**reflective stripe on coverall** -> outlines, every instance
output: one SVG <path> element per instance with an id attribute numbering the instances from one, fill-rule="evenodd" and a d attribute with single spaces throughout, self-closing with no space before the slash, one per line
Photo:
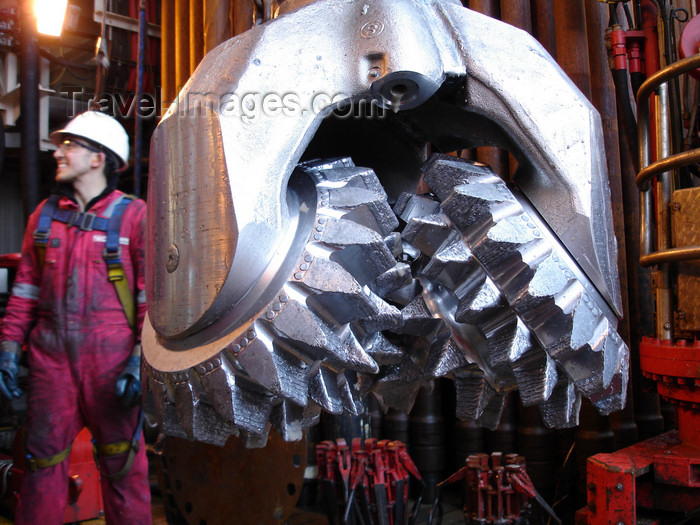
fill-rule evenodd
<path id="1" fill-rule="evenodd" d="M 106 237 L 104 232 L 81 230 L 56 221 L 52 223 L 43 268 L 39 265 L 33 238 L 42 204 L 30 217 L 23 241 L 22 258 L 14 283 L 19 293 L 11 295 L 3 325 L 3 339 L 27 344 L 29 379 L 26 423 L 26 452 L 36 458 L 50 457 L 69 447 L 83 426 L 88 427 L 98 445 L 132 440 L 138 420 L 139 407 L 124 409 L 115 394 L 115 384 L 129 357 L 135 341 L 113 284 L 108 281 L 106 264 L 103 258 Z M 15 519 L 16 524 L 61 524 L 68 495 L 68 458 L 56 466 L 25 472 Z M 142 435 L 141 444 L 129 473 L 122 479 L 111 481 L 102 476 L 101 484 L 107 523 L 151 524 L 151 516 L 147 458 Z M 144 243 L 145 203 L 138 199 L 129 205 L 124 214 L 120 235 L 124 270 L 135 297 L 144 297 Z M 128 452 L 100 459 L 102 472 L 112 474 L 121 470 Z M 95 203 L 89 211 L 101 217 L 123 193 L 113 191 Z M 137 306 L 137 334 L 141 334 L 146 302 L 139 300 Z M 58 207 L 77 210 L 77 203 L 63 196 Z M 25 293 L 37 286 L 38 298 Z"/>

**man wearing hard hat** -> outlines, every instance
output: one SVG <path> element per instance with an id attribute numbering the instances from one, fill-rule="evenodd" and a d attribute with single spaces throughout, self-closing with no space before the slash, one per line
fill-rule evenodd
<path id="1" fill-rule="evenodd" d="M 128 165 L 128 137 L 123 127 L 114 118 L 93 110 L 76 116 L 66 127 L 50 135 L 57 148 L 56 192 L 31 213 L 24 238 L 21 259 L 4 319 L 0 341 L 0 393 L 11 399 L 22 394 L 17 383 L 18 366 L 25 342 L 29 374 L 25 439 L 26 467 L 15 517 L 15 524 L 61 524 L 68 497 L 69 454 L 72 442 L 83 427 L 90 429 L 98 456 L 106 522 L 116 524 L 151 524 L 147 460 L 141 431 L 140 334 L 145 311 L 144 276 L 144 241 L 145 203 L 116 189 L 118 173 Z"/>

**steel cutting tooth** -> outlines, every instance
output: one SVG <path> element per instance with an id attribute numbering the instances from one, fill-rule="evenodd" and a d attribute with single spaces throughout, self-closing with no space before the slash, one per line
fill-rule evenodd
<path id="1" fill-rule="evenodd" d="M 606 345 L 616 348 L 619 355 L 618 361 L 620 365 L 613 375 L 606 389 L 596 393 L 589 398 L 597 408 L 601 414 L 606 415 L 610 413 L 624 408 L 627 395 L 628 380 L 629 374 L 629 353 L 626 346 L 616 333 L 614 337 L 610 337 L 606 339 Z"/>
<path id="2" fill-rule="evenodd" d="M 408 305 L 401 310 L 402 317 L 401 326 L 397 328 L 398 333 L 423 336 L 435 330 L 441 323 L 439 319 L 434 318 L 427 306 L 422 296 L 417 296 Z"/>
<path id="3" fill-rule="evenodd" d="M 305 405 L 308 394 L 306 379 L 309 364 L 303 359 L 291 348 L 282 341 L 275 341 L 265 336 L 265 331 L 260 329 L 254 332 L 255 337 L 237 354 L 230 353 L 231 359 L 235 361 L 247 377 L 273 394 L 277 394 L 300 405 Z"/>
<path id="4" fill-rule="evenodd" d="M 245 448 L 251 449 L 258 448 L 262 448 L 266 447 L 268 439 L 270 425 L 267 425 L 263 433 L 259 434 L 252 433 L 244 431 L 240 433 L 240 437 L 243 442 Z"/>
<path id="5" fill-rule="evenodd" d="M 236 384 L 231 390 L 231 396 L 233 411 L 233 424 L 240 429 L 255 435 L 266 435 L 269 417 L 274 403 L 274 398 L 270 395 L 261 391 L 253 385 L 247 385 L 240 377 L 236 377 Z"/>
<path id="6" fill-rule="evenodd" d="M 236 386 L 236 376 L 234 371 L 226 359 L 218 356 L 202 363 L 196 367 L 199 374 L 199 381 L 205 391 L 210 402 L 216 411 L 228 422 L 234 424 L 234 405 L 230 393 Z"/>
<path id="7" fill-rule="evenodd" d="M 146 400 L 151 402 L 150 408 L 155 416 L 157 421 L 162 422 L 164 417 L 164 408 L 166 401 L 166 389 L 165 380 L 163 372 L 154 369 L 146 365 L 147 373 L 147 386 L 148 384 Z"/>
<path id="8" fill-rule="evenodd" d="M 521 400 L 524 406 L 530 406 L 543 403 L 549 399 L 559 379 L 556 364 L 539 346 L 536 346 L 519 359 L 512 364 L 513 373 L 517 382 Z"/>
<path id="9" fill-rule="evenodd" d="M 317 359 L 324 359 L 343 368 L 350 368 L 369 373 L 374 373 L 378 372 L 378 366 L 374 361 L 364 350 L 349 330 L 344 333 L 337 333 L 304 305 L 295 300 L 291 299 L 277 314 L 271 322 L 275 330 L 279 333 L 279 337 L 292 347 Z"/>
<path id="10" fill-rule="evenodd" d="M 377 277 L 369 286 L 374 293 L 380 297 L 385 297 L 391 293 L 410 285 L 412 281 L 411 267 L 405 263 L 397 263 L 397 264 Z"/>
<path id="11" fill-rule="evenodd" d="M 330 259 L 339 263 L 363 286 L 373 281 L 378 276 L 394 266 L 396 261 L 380 234 L 369 228 L 349 220 L 341 219 L 337 220 L 328 220 L 323 227 L 323 233 L 319 235 L 319 241 L 338 250 L 330 254 Z"/>
<path id="12" fill-rule="evenodd" d="M 463 283 L 473 274 L 479 272 L 484 273 L 478 266 L 478 262 L 473 258 L 471 252 L 458 236 L 450 236 L 448 242 L 443 244 L 421 271 L 422 274 L 450 289 L 455 289 Z"/>
<path id="13" fill-rule="evenodd" d="M 399 363 L 404 354 L 401 348 L 392 343 L 380 332 L 375 332 L 369 334 L 362 339 L 361 343 L 367 352 L 380 366 Z"/>
<path id="14" fill-rule="evenodd" d="M 346 371 L 342 374 L 338 374 L 337 378 L 338 382 L 338 387 L 344 410 L 348 414 L 357 416 L 364 412 L 364 405 L 358 382 L 357 373 Z"/>
<path id="15" fill-rule="evenodd" d="M 506 303 L 500 291 L 492 281 L 482 271 L 472 273 L 472 277 L 463 283 L 454 291 L 459 301 L 455 315 L 455 320 L 461 323 L 477 325 L 495 316 L 506 307 Z"/>
<path id="16" fill-rule="evenodd" d="M 492 183 L 497 184 L 503 181 L 486 165 L 443 155 L 433 155 L 426 162 L 423 167 L 424 179 L 438 199 L 443 201 L 452 193 L 453 187 L 469 181 L 477 180 L 487 185 Z"/>
<path id="17" fill-rule="evenodd" d="M 565 380 L 555 387 L 549 399 L 539 405 L 543 421 L 545 425 L 551 428 L 571 428 L 577 426 L 579 422 L 579 416 L 581 401 L 581 396 L 575 388 L 572 382 Z"/>
<path id="18" fill-rule="evenodd" d="M 271 423 L 280 435 L 286 441 L 297 441 L 303 438 L 303 429 L 302 424 L 304 416 L 304 408 L 294 403 L 287 401 L 282 402 L 274 406 L 271 413 L 270 418 Z"/>
<path id="19" fill-rule="evenodd" d="M 367 296 L 372 302 L 375 311 L 370 315 L 357 321 L 354 325 L 360 328 L 366 333 L 380 332 L 386 330 L 391 330 L 396 331 L 402 324 L 404 319 L 402 313 L 397 307 L 392 305 L 373 294 Z"/>
<path id="20" fill-rule="evenodd" d="M 412 408 L 420 388 L 426 381 L 426 375 L 423 367 L 418 366 L 408 355 L 404 355 L 403 359 L 399 364 L 382 367 L 382 372 L 372 386 L 371 391 L 381 397 L 384 405 L 408 413 Z"/>
<path id="21" fill-rule="evenodd" d="M 437 214 L 412 218 L 411 217 L 402 233 L 402 238 L 420 251 L 430 256 L 434 255 L 437 250 L 441 247 L 451 232 L 450 227 L 442 214 Z"/>
<path id="22" fill-rule="evenodd" d="M 175 404 L 180 424 L 190 439 L 194 439 L 194 435 L 196 430 L 202 423 L 199 410 L 200 402 L 200 396 L 198 391 L 190 381 L 187 372 L 169 373 L 169 380 L 173 389 Z"/>
<path id="23" fill-rule="evenodd" d="M 161 427 L 162 432 L 168 435 L 185 439 L 193 440 L 221 447 L 223 446 L 231 435 L 239 436 L 239 430 L 235 427 L 222 420 L 214 409 L 209 405 L 203 402 L 199 405 L 198 410 L 197 419 L 200 424 L 192 429 L 192 437 L 189 436 L 179 422 L 177 410 L 173 403 L 167 402 L 165 405 L 165 411 L 163 423 Z"/>
<path id="24" fill-rule="evenodd" d="M 434 378 L 448 375 L 453 371 L 466 367 L 470 364 L 464 354 L 459 348 L 453 339 L 449 338 L 438 349 L 438 345 L 431 345 L 431 350 L 426 368 L 426 372 L 429 377 Z M 432 350 L 435 346 L 435 351 Z"/>
<path id="25" fill-rule="evenodd" d="M 302 282 L 312 291 L 307 300 L 307 305 L 320 316 L 328 316 L 340 325 L 377 314 L 375 304 L 364 291 L 362 286 L 339 264 L 325 259 L 317 259 L 310 266 Z"/>
<path id="26" fill-rule="evenodd" d="M 316 362 L 312 368 L 309 375 L 309 397 L 319 406 L 324 410 L 332 414 L 343 414 L 343 404 L 337 382 L 336 373 Z"/>
<path id="27" fill-rule="evenodd" d="M 483 371 L 476 365 L 469 365 L 471 366 L 453 372 L 453 376 L 456 390 L 456 416 L 461 419 L 466 420 L 476 420 L 482 415 L 487 406 L 496 395 L 497 393 L 489 384 L 484 375 Z"/>
<path id="28" fill-rule="evenodd" d="M 407 223 L 412 219 L 432 215 L 439 211 L 439 202 L 429 196 L 406 193 L 402 193 L 394 206 L 394 213 L 402 220 Z"/>
<path id="29" fill-rule="evenodd" d="M 477 424 L 489 430 L 496 430 L 500 422 L 507 398 L 507 394 L 502 392 L 495 392 L 493 397 L 484 408 L 481 415 L 476 420 Z"/>
<path id="30" fill-rule="evenodd" d="M 305 408 L 303 412 L 302 427 L 306 428 L 319 424 L 322 408 L 313 402 L 309 402 Z"/>
<path id="31" fill-rule="evenodd" d="M 344 187 L 337 189 L 329 189 L 329 204 L 337 209 L 348 210 L 343 218 L 360 224 L 380 233 L 384 236 L 393 231 L 398 225 L 398 221 L 386 201 L 386 193 L 379 194 L 371 190 L 354 187 Z"/>

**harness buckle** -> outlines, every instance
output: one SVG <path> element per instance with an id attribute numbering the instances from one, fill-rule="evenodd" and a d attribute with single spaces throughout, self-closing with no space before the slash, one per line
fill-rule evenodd
<path id="1" fill-rule="evenodd" d="M 116 251 L 111 251 L 106 248 L 103 251 L 103 258 L 108 262 L 106 263 L 115 262 L 121 265 L 121 257 L 122 251 L 121 246 L 118 246 Z"/>
<path id="2" fill-rule="evenodd" d="M 33 233 L 33 237 L 35 241 L 35 244 L 46 244 L 48 240 L 50 235 L 50 231 L 38 231 L 38 230 Z"/>
<path id="3" fill-rule="evenodd" d="M 77 226 L 84 231 L 92 231 L 94 221 L 97 214 L 86 212 L 82 214 L 80 222 Z"/>

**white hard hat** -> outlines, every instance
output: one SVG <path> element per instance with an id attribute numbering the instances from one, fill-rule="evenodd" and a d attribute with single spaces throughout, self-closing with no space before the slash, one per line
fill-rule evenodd
<path id="1" fill-rule="evenodd" d="M 87 139 L 102 146 L 114 154 L 119 162 L 119 170 L 127 168 L 129 155 L 129 142 L 127 133 L 121 124 L 114 118 L 104 113 L 97 111 L 87 111 L 76 116 L 62 129 L 51 132 L 50 139 L 57 144 L 63 140 L 66 135 L 70 135 Z"/>

